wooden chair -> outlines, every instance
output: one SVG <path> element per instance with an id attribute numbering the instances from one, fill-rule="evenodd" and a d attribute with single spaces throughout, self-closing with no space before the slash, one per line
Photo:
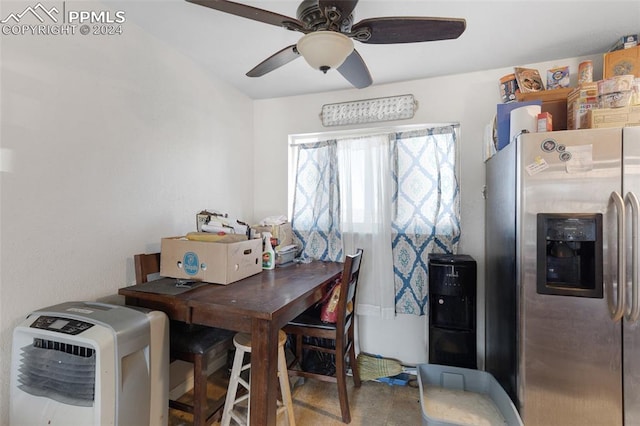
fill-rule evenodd
<path id="1" fill-rule="evenodd" d="M 356 254 L 347 256 L 345 260 L 341 281 L 340 295 L 337 306 L 337 323 L 323 323 L 316 311 L 307 311 L 286 325 L 283 329 L 286 333 L 292 336 L 295 342 L 296 360 L 303 366 L 305 351 L 317 351 L 334 355 L 336 367 L 335 377 L 289 367 L 289 375 L 315 379 L 337 383 L 343 423 L 350 423 L 351 419 L 346 386 L 347 356 L 352 369 L 354 383 L 356 387 L 360 386 L 361 382 L 356 360 L 354 340 L 355 299 L 363 250 L 358 248 Z M 335 343 L 334 349 L 312 344 L 313 340 L 304 341 L 306 337 L 326 339 Z"/>
<path id="2" fill-rule="evenodd" d="M 172 360 L 180 360 L 192 363 L 194 382 L 192 405 L 174 400 L 169 400 L 169 407 L 193 414 L 193 425 L 208 425 L 220 420 L 224 403 L 225 395 L 216 400 L 211 408 L 207 409 L 207 372 L 209 360 L 222 354 L 226 354 L 233 346 L 234 332 L 227 330 L 190 324 L 171 320 L 170 325 L 170 356 Z M 148 275 L 160 272 L 160 252 L 150 254 L 138 254 L 134 256 L 136 282 L 140 284 L 148 282 Z"/>

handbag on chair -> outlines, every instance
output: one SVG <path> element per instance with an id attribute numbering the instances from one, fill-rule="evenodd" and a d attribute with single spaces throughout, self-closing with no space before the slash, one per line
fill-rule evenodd
<path id="1" fill-rule="evenodd" d="M 337 307 L 340 295 L 341 282 L 338 278 L 321 303 L 320 316 L 321 321 L 327 323 L 336 323 L 337 319 Z"/>

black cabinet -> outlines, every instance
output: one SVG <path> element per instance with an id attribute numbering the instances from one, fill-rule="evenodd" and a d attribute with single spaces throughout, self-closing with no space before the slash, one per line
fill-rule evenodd
<path id="1" fill-rule="evenodd" d="M 475 260 L 469 255 L 429 254 L 429 363 L 447 365 L 468 368 L 477 368 L 476 340 L 476 320 L 477 268 Z"/>

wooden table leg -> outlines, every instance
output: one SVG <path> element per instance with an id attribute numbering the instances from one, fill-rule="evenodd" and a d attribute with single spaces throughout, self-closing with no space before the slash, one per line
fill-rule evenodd
<path id="1" fill-rule="evenodd" d="M 256 319 L 252 319 L 251 380 L 250 403 L 250 425 L 255 426 L 276 426 L 276 403 L 278 390 L 277 369 L 278 345 L 278 335 L 279 329 L 272 327 L 272 321 Z"/>

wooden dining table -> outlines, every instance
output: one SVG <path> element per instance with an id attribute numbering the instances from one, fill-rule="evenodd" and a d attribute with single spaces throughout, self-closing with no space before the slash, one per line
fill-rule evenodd
<path id="1" fill-rule="evenodd" d="M 310 263 L 294 263 L 271 270 L 267 270 L 227 285 L 198 283 L 192 288 L 176 287 L 176 280 L 169 278 L 119 289 L 119 294 L 125 296 L 126 304 L 164 311 L 170 319 L 242 332 L 251 333 L 252 338 L 250 404 L 250 425 L 276 425 L 276 397 L 278 393 L 277 367 L 278 347 L 278 332 L 284 325 L 321 299 L 328 285 L 340 275 L 343 267 L 343 263 L 314 261 Z"/>

